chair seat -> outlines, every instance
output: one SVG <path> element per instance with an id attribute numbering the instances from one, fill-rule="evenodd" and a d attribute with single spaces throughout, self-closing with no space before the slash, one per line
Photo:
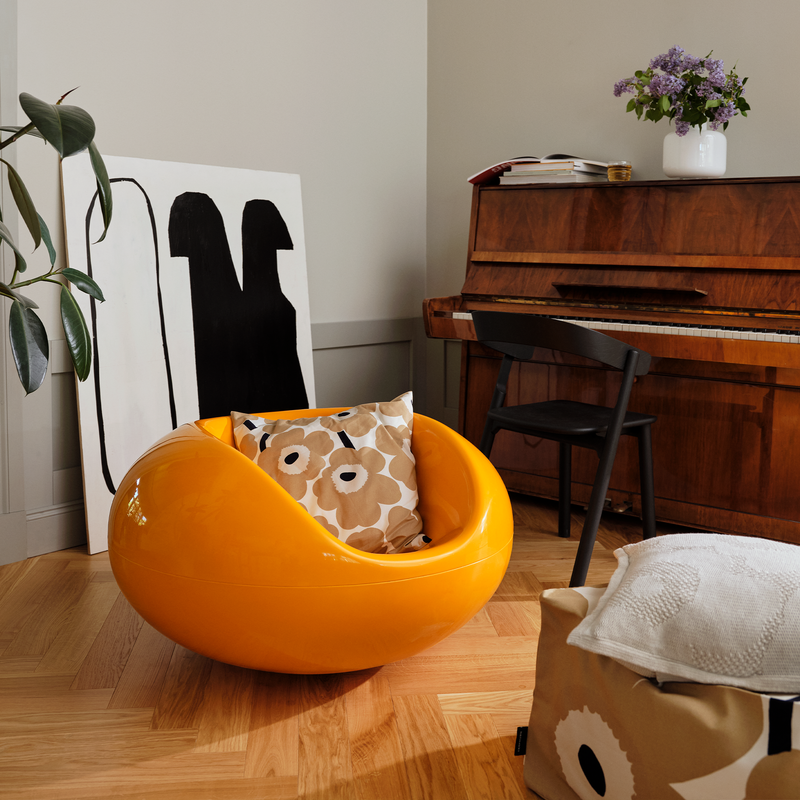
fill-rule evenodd
<path id="1" fill-rule="evenodd" d="M 543 402 L 506 407 L 491 410 L 487 413 L 489 418 L 503 423 L 503 427 L 511 428 L 519 432 L 546 433 L 576 435 L 606 432 L 614 409 L 573 401 L 552 400 Z M 652 424 L 657 420 L 655 416 L 628 411 L 624 418 L 623 429 Z"/>

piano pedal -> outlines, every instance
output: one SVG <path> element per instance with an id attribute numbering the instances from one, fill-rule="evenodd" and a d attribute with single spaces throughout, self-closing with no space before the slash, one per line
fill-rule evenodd
<path id="1" fill-rule="evenodd" d="M 616 503 L 610 497 L 606 497 L 604 503 L 604 509 L 610 511 L 617 513 L 627 513 L 631 511 L 633 507 L 632 502 L 628 500 L 624 500 Z M 588 504 L 582 506 L 585 513 L 588 511 Z"/>

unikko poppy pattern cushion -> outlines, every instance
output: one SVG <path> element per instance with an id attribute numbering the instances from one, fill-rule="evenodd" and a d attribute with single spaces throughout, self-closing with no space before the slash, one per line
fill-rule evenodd
<path id="1" fill-rule="evenodd" d="M 412 393 L 408 392 L 389 402 L 364 404 L 331 415 L 290 420 L 270 419 L 240 412 L 232 412 L 233 433 L 237 448 L 262 468 L 332 534 L 352 547 L 372 553 L 390 554 L 416 551 L 430 542 L 422 533 L 422 520 L 417 510 L 418 498 L 414 457 L 411 450 L 413 419 Z"/>
<path id="2" fill-rule="evenodd" d="M 797 685 L 791 693 L 762 693 L 728 685 L 687 681 L 660 681 L 640 675 L 615 659 L 567 643 L 571 633 L 595 608 L 603 589 L 548 589 L 541 595 L 541 629 L 536 666 L 536 682 L 528 731 L 523 775 L 528 788 L 546 800 L 741 800 L 800 798 L 800 698 Z"/>

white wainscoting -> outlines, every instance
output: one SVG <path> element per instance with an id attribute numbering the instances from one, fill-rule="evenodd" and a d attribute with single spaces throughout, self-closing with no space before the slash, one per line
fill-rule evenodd
<path id="1" fill-rule="evenodd" d="M 77 414 L 72 366 L 63 340 L 50 341 L 51 351 L 51 371 L 42 387 L 22 402 L 27 404 L 24 437 L 25 508 L 0 514 L 0 565 L 83 544 L 86 540 Z M 442 418 L 441 412 L 428 401 L 426 359 L 430 351 L 447 353 L 447 361 L 456 361 L 455 388 L 440 391 L 442 402 L 458 404 L 458 357 L 452 356 L 449 343 L 431 342 L 426 339 L 421 318 L 343 322 L 311 324 L 317 407 L 334 407 L 389 400 L 408 390 L 413 390 L 415 410 Z"/>

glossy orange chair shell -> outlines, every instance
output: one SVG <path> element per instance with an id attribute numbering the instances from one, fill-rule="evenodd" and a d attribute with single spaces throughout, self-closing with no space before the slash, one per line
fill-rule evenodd
<path id="1" fill-rule="evenodd" d="M 505 572 L 511 552 L 513 525 L 508 493 L 492 464 L 471 444 L 443 424 L 415 414 L 412 447 L 415 457 L 424 531 L 433 541 L 429 548 L 413 553 L 385 556 L 359 551 L 338 540 L 317 522 L 267 474 L 234 447 L 229 417 L 186 423 L 160 440 L 136 462 L 119 486 L 109 517 L 109 547 L 112 569 L 124 595 L 145 620 L 170 639 L 204 656 L 240 666 L 285 673 L 332 673 L 364 669 L 406 658 L 440 641 L 472 618 L 494 593 Z M 263 414 L 268 417 L 293 418 L 335 413 L 337 408 Z"/>

